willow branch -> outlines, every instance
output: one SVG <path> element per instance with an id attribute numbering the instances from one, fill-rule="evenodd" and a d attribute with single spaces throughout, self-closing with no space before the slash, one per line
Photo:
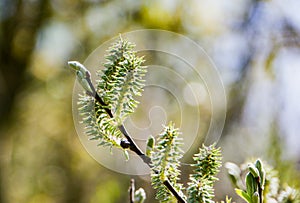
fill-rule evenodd
<path id="1" fill-rule="evenodd" d="M 124 125 L 117 126 L 123 135 L 124 135 L 127 140 L 127 142 L 121 141 L 121 147 L 125 149 L 129 148 L 130 150 L 134 152 L 152 169 L 152 165 L 151 158 L 145 155 L 145 154 L 137 145 L 129 134 L 124 126 Z M 86 91 L 88 92 L 85 92 L 89 95 L 94 97 L 95 101 L 97 101 L 111 118 L 113 118 L 113 115 L 111 111 L 96 91 L 90 79 L 90 77 L 87 77 L 87 80 L 93 92 Z M 182 196 L 176 190 L 171 184 L 168 179 L 167 180 L 163 182 L 163 183 L 174 196 L 176 198 L 179 203 L 186 203 L 186 202 Z"/>

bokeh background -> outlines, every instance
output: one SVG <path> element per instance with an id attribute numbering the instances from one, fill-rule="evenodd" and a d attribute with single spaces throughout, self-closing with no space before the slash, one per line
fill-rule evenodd
<path id="1" fill-rule="evenodd" d="M 218 143 L 222 148 L 224 162 L 229 161 L 241 163 L 248 158 L 259 156 L 278 169 L 282 181 L 299 188 L 300 184 L 300 141 L 299 137 L 300 123 L 300 18 L 299 10 L 300 4 L 299 0 L 271 0 L 267 1 L 249 0 L 218 1 L 190 0 L 183 1 L 175 0 L 136 1 L 132 0 L 118 1 L 76 0 L 0 0 L 0 7 L 0 40 L 1 44 L 0 89 L 0 202 L 106 202 L 119 203 L 128 201 L 128 187 L 131 176 L 117 173 L 109 170 L 97 163 L 85 150 L 81 144 L 75 131 L 72 116 L 72 94 L 75 77 L 65 64 L 70 59 L 84 61 L 89 54 L 103 42 L 121 33 L 138 29 L 151 28 L 168 30 L 188 36 L 204 48 L 216 65 L 223 81 L 227 97 L 226 120 L 222 136 Z M 234 197 L 236 202 L 242 202 L 234 194 L 223 168 L 216 186 L 216 200 L 224 199 L 226 194 Z M 136 177 L 136 187 L 144 186 L 148 196 L 147 202 L 155 202 L 153 197 L 154 192 L 147 181 L 147 177 Z"/>

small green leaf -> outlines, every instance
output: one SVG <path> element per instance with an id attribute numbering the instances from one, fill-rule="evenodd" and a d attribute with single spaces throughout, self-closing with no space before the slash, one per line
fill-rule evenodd
<path id="1" fill-rule="evenodd" d="M 123 150 L 125 158 L 126 158 L 126 161 L 130 160 L 129 159 L 129 154 L 127 150 Z"/>
<path id="2" fill-rule="evenodd" d="M 155 138 L 152 136 L 151 135 L 148 139 L 146 149 L 146 155 L 150 157 L 151 153 L 153 150 L 155 143 Z"/>
<path id="3" fill-rule="evenodd" d="M 259 179 L 261 187 L 263 188 L 261 189 L 264 189 L 265 179 L 266 173 L 263 167 L 263 162 L 262 164 L 261 160 L 258 159 L 255 164 L 255 165 L 259 172 L 260 179 Z"/>
<path id="4" fill-rule="evenodd" d="M 248 172 L 246 176 L 246 188 L 247 192 L 251 197 L 257 190 L 257 183 L 251 172 Z"/>
<path id="5" fill-rule="evenodd" d="M 240 189 L 235 189 L 236 194 L 238 195 L 246 201 L 246 202 L 251 203 L 252 203 L 251 197 L 244 191 Z"/>
<path id="6" fill-rule="evenodd" d="M 257 168 L 256 168 L 254 164 L 250 163 L 248 165 L 249 172 L 250 171 L 254 178 L 260 177 L 259 176 L 259 172 Z"/>
<path id="7" fill-rule="evenodd" d="M 252 203 L 259 203 L 259 196 L 258 192 L 255 192 L 252 196 Z"/>
<path id="8" fill-rule="evenodd" d="M 262 170 L 263 166 L 262 168 L 262 163 L 260 159 L 257 159 L 255 163 L 255 166 L 258 170 Z"/>

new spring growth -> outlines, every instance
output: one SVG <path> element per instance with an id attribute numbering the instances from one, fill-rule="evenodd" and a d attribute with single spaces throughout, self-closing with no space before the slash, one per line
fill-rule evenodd
<path id="1" fill-rule="evenodd" d="M 91 84 L 91 75 L 89 71 L 80 63 L 76 61 L 69 61 L 68 63 L 69 67 L 76 71 L 77 78 L 82 87 L 89 93 L 91 94 L 95 94 L 95 90 Z"/>
<path id="2" fill-rule="evenodd" d="M 155 143 L 155 138 L 152 136 L 151 135 L 148 139 L 146 149 L 146 154 L 147 156 L 151 156 L 151 151 L 152 153 Z"/>

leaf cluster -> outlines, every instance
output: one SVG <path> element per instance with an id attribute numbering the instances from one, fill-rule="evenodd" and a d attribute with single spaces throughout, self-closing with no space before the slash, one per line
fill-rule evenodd
<path id="1" fill-rule="evenodd" d="M 237 194 L 247 202 L 250 203 L 275 202 L 280 203 L 300 203 L 299 195 L 299 191 L 287 185 L 280 185 L 279 177 L 278 172 L 268 165 L 263 163 L 260 159 L 256 159 L 255 163 L 248 163 L 245 172 L 246 172 L 246 176 L 243 184 L 242 178 L 243 170 L 242 171 L 243 166 L 239 167 L 233 163 L 226 163 L 225 167 L 227 168 L 229 176 L 233 184 L 236 188 L 235 190 Z"/>

